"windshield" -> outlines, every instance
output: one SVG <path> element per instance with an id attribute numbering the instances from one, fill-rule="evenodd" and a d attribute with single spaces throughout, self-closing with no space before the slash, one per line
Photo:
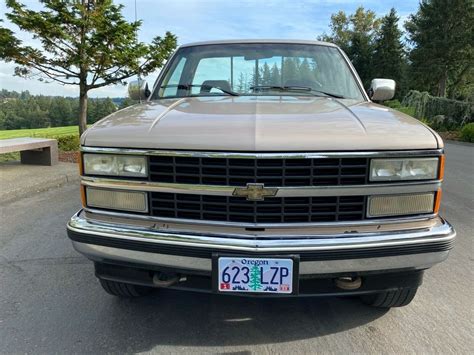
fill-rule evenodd
<path id="1" fill-rule="evenodd" d="M 301 95 L 327 96 L 340 98 L 363 99 L 361 91 L 345 59 L 337 48 L 328 46 L 305 44 L 251 43 L 221 44 L 192 46 L 181 48 L 173 58 L 162 79 L 155 88 L 152 99 L 197 96 L 248 95 Z"/>

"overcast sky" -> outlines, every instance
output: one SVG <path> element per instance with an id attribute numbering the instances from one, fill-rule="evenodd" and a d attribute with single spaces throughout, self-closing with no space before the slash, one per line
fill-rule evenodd
<path id="1" fill-rule="evenodd" d="M 410 13 L 416 12 L 419 0 L 369 0 L 365 1 L 339 0 L 216 0 L 137 0 L 137 8 L 138 16 L 143 22 L 139 35 L 140 40 L 147 42 L 157 35 L 163 35 L 167 30 L 177 35 L 179 44 L 213 39 L 276 38 L 314 39 L 323 32 L 327 32 L 331 14 L 341 10 L 351 14 L 360 4 L 381 16 L 386 14 L 392 7 L 396 8 L 402 24 Z M 78 96 L 77 86 L 64 86 L 53 83 L 47 84 L 32 80 L 27 80 L 13 76 L 13 64 L 0 61 L 0 88 L 19 91 L 28 90 L 33 94 Z M 90 97 L 124 97 L 127 89 L 120 85 L 97 89 L 89 92 Z M 27 34 L 21 33 L 5 19 L 4 13 L 7 11 L 4 0 L 0 0 L 0 17 L 5 21 L 4 25 L 12 29 L 25 43 L 34 43 Z M 134 0 L 124 0 L 119 2 L 125 5 L 123 12 L 125 17 L 131 21 L 134 19 Z M 21 1 L 35 9 L 39 8 L 38 1 L 25 0 Z M 151 83 L 155 80 L 157 73 L 146 78 Z"/>

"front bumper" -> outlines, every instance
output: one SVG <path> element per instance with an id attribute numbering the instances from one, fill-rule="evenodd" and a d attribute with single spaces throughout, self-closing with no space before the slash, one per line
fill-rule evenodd
<path id="1" fill-rule="evenodd" d="M 263 236 L 241 235 L 220 235 L 177 232 L 122 224 L 114 224 L 86 218 L 81 210 L 72 217 L 67 226 L 69 236 L 75 249 L 95 262 L 115 264 L 135 265 L 142 268 L 156 269 L 160 267 L 173 270 L 184 270 L 201 274 L 210 275 L 212 266 L 212 255 L 218 253 L 258 256 L 273 255 L 300 255 L 299 275 L 319 275 L 387 271 L 419 270 L 428 268 L 446 259 L 453 245 L 456 233 L 448 222 L 439 217 L 436 224 L 426 228 L 393 232 L 367 233 L 346 233 L 339 235 L 310 235 L 306 236 L 280 235 Z"/>

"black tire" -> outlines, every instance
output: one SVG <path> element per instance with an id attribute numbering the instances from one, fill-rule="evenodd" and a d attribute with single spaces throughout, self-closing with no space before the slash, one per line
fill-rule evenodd
<path id="1" fill-rule="evenodd" d="M 398 307 L 402 307 L 408 305 L 412 301 L 416 294 L 418 288 L 403 288 L 394 291 L 390 291 L 373 294 L 365 295 L 361 296 L 362 301 L 366 304 L 374 307 L 385 308 Z"/>
<path id="2" fill-rule="evenodd" d="M 136 285 L 119 282 L 102 279 L 99 279 L 101 285 L 106 292 L 114 296 L 132 298 L 143 296 L 148 294 L 152 291 L 151 287 L 140 286 Z"/>

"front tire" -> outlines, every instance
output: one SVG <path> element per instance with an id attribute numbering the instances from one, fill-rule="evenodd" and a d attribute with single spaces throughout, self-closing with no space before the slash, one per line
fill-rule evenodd
<path id="1" fill-rule="evenodd" d="M 114 296 L 128 298 L 134 298 L 146 295 L 152 291 L 151 287 L 140 286 L 121 282 L 107 280 L 103 279 L 99 279 L 101 285 L 106 292 Z"/>
<path id="2" fill-rule="evenodd" d="M 403 288 L 393 291 L 389 291 L 366 295 L 361 296 L 361 300 L 366 304 L 375 307 L 383 308 L 402 307 L 408 305 L 414 298 L 417 292 L 417 288 Z"/>

